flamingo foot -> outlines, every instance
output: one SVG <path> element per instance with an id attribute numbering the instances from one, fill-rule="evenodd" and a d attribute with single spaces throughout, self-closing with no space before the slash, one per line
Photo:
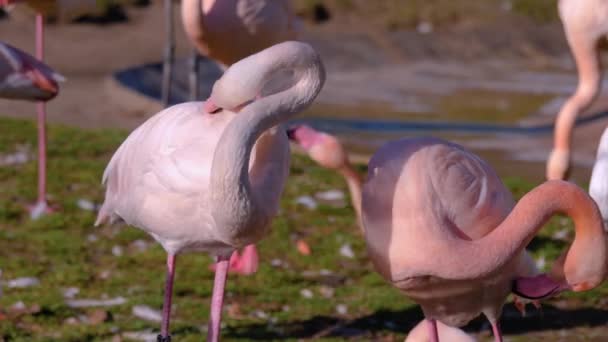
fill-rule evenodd
<path id="1" fill-rule="evenodd" d="M 33 204 L 29 205 L 26 206 L 26 207 L 29 213 L 32 220 L 36 220 L 43 216 L 47 214 L 51 214 L 57 211 L 57 210 L 48 205 L 49 204 L 45 201 L 39 201 Z"/>
<path id="2" fill-rule="evenodd" d="M 243 250 L 242 254 L 239 258 L 237 254 L 237 259 L 234 266 L 230 268 L 232 272 L 243 275 L 250 275 L 255 273 L 258 269 L 259 259 L 258 255 L 257 250 L 254 244 L 246 246 Z"/>
<path id="3" fill-rule="evenodd" d="M 513 303 L 515 307 L 520 313 L 524 318 L 526 315 L 526 302 L 518 297 L 516 295 L 513 300 Z"/>

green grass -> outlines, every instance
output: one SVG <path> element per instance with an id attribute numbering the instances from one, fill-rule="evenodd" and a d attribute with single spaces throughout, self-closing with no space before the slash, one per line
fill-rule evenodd
<path id="1" fill-rule="evenodd" d="M 165 253 L 142 231 L 129 227 L 93 227 L 94 213 L 79 209 L 75 202 L 82 197 L 100 203 L 104 197 L 100 182 L 102 172 L 112 153 L 126 136 L 126 132 L 114 130 L 87 131 L 51 125 L 49 132 L 49 190 L 53 202 L 61 211 L 35 222 L 29 220 L 23 206 L 35 198 L 36 161 L 17 166 L 0 167 L 0 266 L 3 280 L 32 276 L 40 279 L 40 285 L 22 289 L 4 289 L 0 302 L 0 339 L 7 341 L 106 341 L 123 332 L 158 329 L 158 325 L 135 318 L 131 313 L 133 305 L 144 304 L 160 310 L 162 303 Z M 377 339 L 402 340 L 406 331 L 422 317 L 417 307 L 389 286 L 374 272 L 366 256 L 364 243 L 359 234 L 352 209 L 322 205 L 316 210 L 309 210 L 295 203 L 296 196 L 334 188 L 346 190 L 342 180 L 338 175 L 315 166 L 305 158 L 294 155 L 290 177 L 281 206 L 281 215 L 274 221 L 271 235 L 260 243 L 261 263 L 259 272 L 249 277 L 230 277 L 227 287 L 224 340 L 294 340 L 316 336 L 321 341 L 339 341 L 345 338 L 320 334 L 325 328 L 343 325 L 358 332 L 353 339 L 364 340 Z M 211 259 L 203 254 L 186 254 L 178 258 L 172 326 L 175 341 L 200 341 L 208 313 L 212 274 L 208 269 Z M 64 324 L 94 314 L 95 308 L 76 309 L 66 306 L 61 290 L 68 287 L 80 288 L 77 298 L 112 298 L 121 296 L 127 299 L 127 304 L 106 308 L 111 318 L 100 324 Z M 0 154 L 12 153 L 18 144 L 35 146 L 35 125 L 29 121 L 0 119 Z M 553 258 L 565 244 L 550 238 L 552 232 L 571 224 L 555 218 L 541 236 L 531 244 L 534 254 Z M 598 306 L 597 301 L 608 293 L 606 286 L 598 290 L 566 297 L 584 306 Z M 533 186 L 520 179 L 508 179 L 507 184 L 519 197 Z M 312 246 L 313 254 L 308 256 L 299 255 L 294 246 L 295 237 L 303 238 Z M 339 247 L 349 243 L 355 252 L 355 260 L 339 255 Z M 141 252 L 135 246 L 137 240 L 147 241 L 151 247 Z M 30 311 L 19 312 L 11 307 L 21 300 Z M 335 312 L 338 304 L 347 304 L 348 312 L 342 315 Z M 281 259 L 288 267 L 271 267 L 272 259 Z M 123 256 L 114 256 L 111 249 L 117 245 L 123 248 Z M 305 288 L 313 292 L 313 298 L 307 299 L 299 294 Z M 320 293 L 328 288 L 335 290 L 331 298 L 325 298 Z M 258 309 L 267 314 L 271 319 L 255 316 Z M 331 275 L 319 275 L 321 269 L 329 270 Z"/>

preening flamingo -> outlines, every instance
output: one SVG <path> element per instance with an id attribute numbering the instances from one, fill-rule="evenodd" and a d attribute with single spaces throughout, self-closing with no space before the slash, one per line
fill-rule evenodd
<path id="1" fill-rule="evenodd" d="M 505 299 L 512 292 L 526 298 L 538 299 L 553 295 L 565 290 L 584 291 L 597 286 L 604 280 L 608 258 L 601 217 L 594 201 L 582 190 L 573 184 L 562 181 L 547 181 L 526 194 L 513 208 L 513 199 L 494 171 L 481 159 L 458 145 L 434 138 L 413 138 L 389 142 L 379 149 L 371 158 L 362 194 L 362 216 L 369 255 L 377 271 L 390 283 L 420 305 L 429 323 L 432 341 L 437 341 L 437 320 L 451 326 L 463 326 L 482 312 L 491 322 L 496 341 L 502 341 L 499 325 L 499 320 Z M 527 277 L 521 266 L 526 264 L 524 248 L 548 219 L 557 212 L 565 213 L 574 220 L 576 235 L 572 245 L 564 256 L 563 265 L 555 266 L 551 274 Z"/>
<path id="2" fill-rule="evenodd" d="M 199 53 L 219 62 L 224 69 L 233 63 L 245 57 L 278 43 L 296 38 L 296 18 L 293 13 L 289 0 L 182 0 L 181 15 L 184 29 L 194 46 L 190 62 L 189 82 L 190 86 L 190 101 L 198 101 L 199 67 Z M 167 35 L 163 71 L 162 92 L 161 96 L 164 107 L 169 103 L 175 43 L 174 33 L 172 0 L 165 0 Z M 245 247 L 240 257 L 236 250 L 230 261 L 230 271 L 242 274 L 251 274 L 256 272 L 258 265 L 258 254 L 255 245 Z"/>
<path id="3" fill-rule="evenodd" d="M 112 158 L 106 169 L 103 179 L 107 187 L 105 201 L 99 213 L 97 222 L 118 218 L 151 234 L 166 249 L 168 268 L 161 334 L 158 341 L 169 341 L 169 321 L 175 257 L 178 253 L 190 250 L 206 251 L 217 257 L 217 262 L 208 334 L 208 341 L 218 341 L 224 289 L 230 255 L 236 249 L 256 242 L 268 233 L 270 221 L 278 210 L 279 200 L 289 169 L 289 146 L 286 133 L 282 123 L 308 106 L 318 94 L 324 82 L 324 68 L 318 55 L 309 45 L 297 42 L 285 42 L 264 50 L 233 64 L 214 85 L 210 98 L 205 103 L 193 102 L 176 105 L 159 112 L 131 133 Z M 281 82 L 285 87 L 269 94 L 265 87 L 285 75 L 285 71 L 292 73 L 291 83 Z"/>
<path id="4" fill-rule="evenodd" d="M 309 157 L 319 165 L 324 168 L 334 170 L 343 176 L 347 184 L 349 191 L 353 208 L 354 208 L 359 226 L 363 234 L 365 233 L 361 224 L 361 205 L 362 179 L 349 160 L 347 151 L 337 137 L 327 133 L 318 131 L 311 127 L 306 125 L 298 125 L 288 129 L 288 137 L 302 147 Z M 454 342 L 476 342 L 475 338 L 467 334 L 460 329 L 448 326 L 440 322 L 437 322 L 438 333 L 442 340 Z M 425 321 L 421 321 L 409 332 L 405 342 L 425 342 L 429 340 L 429 334 L 426 326 Z M 528 275 L 533 275 L 535 268 L 533 262 L 527 265 L 533 269 Z"/>
<path id="5" fill-rule="evenodd" d="M 59 83 L 65 78 L 45 64 L 37 60 L 28 54 L 6 43 L 0 42 L 0 98 L 35 101 L 47 101 L 55 97 L 59 91 Z"/>
<path id="6" fill-rule="evenodd" d="M 600 39 L 608 34 L 608 0 L 560 0 L 558 6 L 560 16 L 568 42 L 576 63 L 579 78 L 577 88 L 574 94 L 570 96 L 561 108 L 556 120 L 554 135 L 554 146 L 547 163 L 547 179 L 566 179 L 569 170 L 571 159 L 570 153 L 572 132 L 577 116 L 588 108 L 599 92 L 601 84 L 601 72 L 597 46 Z"/>

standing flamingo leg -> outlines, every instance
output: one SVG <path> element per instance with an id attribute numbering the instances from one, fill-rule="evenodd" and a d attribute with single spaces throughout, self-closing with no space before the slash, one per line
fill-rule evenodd
<path id="1" fill-rule="evenodd" d="M 557 117 L 554 130 L 554 146 L 547 163 L 547 179 L 566 179 L 568 175 L 570 167 L 572 141 L 572 135 L 574 126 L 577 116 L 589 107 L 599 92 L 601 87 L 601 71 L 597 45 L 597 39 L 593 39 L 585 34 L 571 32 L 566 34 L 576 63 L 579 78 L 577 88 L 574 94 L 564 103 Z"/>
<path id="2" fill-rule="evenodd" d="M 37 219 L 47 212 L 48 209 L 46 199 L 46 144 L 47 140 L 46 133 L 46 103 L 40 100 L 37 104 L 38 136 L 38 189 L 37 200 L 33 207 L 30 208 L 30 217 L 33 219 Z M 36 58 L 43 62 L 44 59 L 44 18 L 41 13 L 37 13 L 36 18 Z"/>
<path id="3" fill-rule="evenodd" d="M 439 342 L 439 338 L 438 333 L 437 323 L 435 319 L 427 319 L 428 325 L 429 338 L 431 342 Z"/>
<path id="4" fill-rule="evenodd" d="M 503 340 L 499 322 L 491 322 L 493 333 L 495 340 L 495 342 L 502 342 Z"/>
<path id="5" fill-rule="evenodd" d="M 217 259 L 217 263 L 212 297 L 207 339 L 207 342 L 219 342 L 221 317 L 224 297 L 224 291 L 229 265 L 229 257 L 219 256 Z"/>
<path id="6" fill-rule="evenodd" d="M 175 261 L 175 255 L 171 254 L 168 254 L 167 259 L 167 272 L 165 288 L 163 309 L 162 314 L 161 332 L 157 338 L 157 342 L 171 342 L 171 337 L 169 333 L 170 318 L 171 312 L 172 294 L 174 277 Z"/>
<path id="7" fill-rule="evenodd" d="M 193 48 L 190 63 L 189 83 L 190 87 L 190 101 L 197 101 L 199 93 L 199 63 L 200 61 L 198 53 L 196 49 Z"/>
<path id="8" fill-rule="evenodd" d="M 173 69 L 174 55 L 175 46 L 173 8 L 172 0 L 165 0 L 165 10 L 166 32 L 166 38 L 164 55 L 163 72 L 161 95 L 161 99 L 163 107 L 167 107 L 169 103 L 171 91 L 171 85 Z"/>

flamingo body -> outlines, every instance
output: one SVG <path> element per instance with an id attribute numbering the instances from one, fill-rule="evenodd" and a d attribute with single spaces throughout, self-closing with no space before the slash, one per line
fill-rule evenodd
<path id="1" fill-rule="evenodd" d="M 524 196 L 514 208 L 511 195 L 491 168 L 478 157 L 455 144 L 432 138 L 401 139 L 388 143 L 379 149 L 370 160 L 367 180 L 363 186 L 362 217 L 365 228 L 368 251 L 375 268 L 385 279 L 419 304 L 430 321 L 437 320 L 451 326 L 462 326 L 482 313 L 491 321 L 496 338 L 500 341 L 498 322 L 505 299 L 512 290 L 524 288 L 538 298 L 555 294 L 566 289 L 581 291 L 597 286 L 604 280 L 606 269 L 606 245 L 603 235 L 603 225 L 596 205 L 582 190 L 570 183 L 557 181 L 545 183 Z M 577 236 L 567 255 L 560 276 L 558 267 L 550 278 L 545 276 L 529 277 L 530 263 L 524 251 L 525 246 L 550 216 L 557 212 L 564 212 L 574 219 Z"/>
<path id="2" fill-rule="evenodd" d="M 201 102 L 191 102 L 172 106 L 160 112 L 131 133 L 112 158 L 104 174 L 104 180 L 107 184 L 106 200 L 100 212 L 100 220 L 110 215 L 114 219 L 121 218 L 128 224 L 145 229 L 170 253 L 188 250 L 202 250 L 217 255 L 224 255 L 262 237 L 267 230 L 265 225 L 252 229 L 254 234 L 243 236 L 222 231 L 215 223 L 208 210 L 213 199 L 209 191 L 212 160 L 220 138 L 231 121 L 238 118 L 238 114 L 227 110 L 217 114 L 205 113 Z M 250 178 L 254 187 L 264 187 L 265 191 L 261 193 L 268 208 L 260 222 L 267 223 L 278 209 L 278 201 L 288 173 L 289 151 L 285 133 L 278 128 L 274 128 L 262 134 L 253 149 L 249 168 Z M 257 158 L 261 151 L 266 157 Z"/>
<path id="3" fill-rule="evenodd" d="M 606 226 L 608 223 L 608 129 L 605 129 L 602 135 L 598 147 L 595 163 L 592 172 L 589 187 L 589 194 L 596 202 L 601 213 Z"/>

